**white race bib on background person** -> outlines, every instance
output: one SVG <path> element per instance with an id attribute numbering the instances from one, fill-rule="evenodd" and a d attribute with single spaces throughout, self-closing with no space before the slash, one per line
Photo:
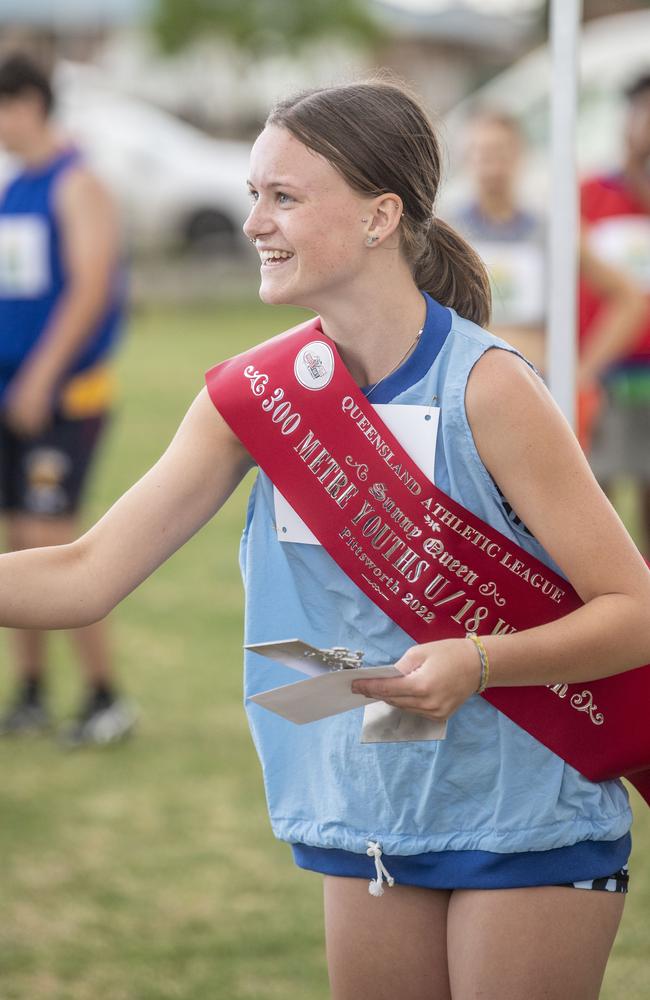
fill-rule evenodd
<path id="1" fill-rule="evenodd" d="M 494 241 L 475 241 L 474 247 L 484 262 L 489 273 L 493 297 L 493 322 L 497 325 L 513 325 L 537 326 L 544 323 L 546 307 L 545 268 L 544 254 L 541 245 L 533 242 Z"/>
<path id="2" fill-rule="evenodd" d="M 588 243 L 594 253 L 604 261 L 618 268 L 643 287 L 646 291 L 650 292 L 650 217 L 631 215 L 603 219 L 591 225 L 588 231 Z"/>
<path id="3" fill-rule="evenodd" d="M 40 216 L 26 214 L 22 215 L 0 217 L 0 295 L 7 298 L 35 298 L 47 292 L 51 281 L 48 245 L 48 232 L 46 223 Z"/>

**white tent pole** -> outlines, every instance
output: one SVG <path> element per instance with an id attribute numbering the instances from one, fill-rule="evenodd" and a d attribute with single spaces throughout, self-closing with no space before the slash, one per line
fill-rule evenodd
<path id="1" fill-rule="evenodd" d="M 578 40 L 583 0 L 552 0 L 550 16 L 551 70 L 551 100 L 550 104 L 551 140 L 549 247 L 549 301 L 546 367 L 551 392 L 570 423 L 575 426 L 575 382 L 577 343 L 576 331 L 579 215 L 575 143 L 578 79 Z"/>

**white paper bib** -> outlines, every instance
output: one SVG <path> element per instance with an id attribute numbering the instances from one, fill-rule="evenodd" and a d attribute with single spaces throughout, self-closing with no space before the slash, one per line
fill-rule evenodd
<path id="1" fill-rule="evenodd" d="M 494 323 L 506 325 L 538 325 L 544 322 L 546 309 L 545 264 L 542 247 L 538 243 L 528 242 L 482 241 L 475 241 L 475 248 L 483 260 L 489 273 L 493 294 Z"/>
<path id="2" fill-rule="evenodd" d="M 0 292 L 4 297 L 35 298 L 45 293 L 49 289 L 51 281 L 48 246 L 48 230 L 45 222 L 40 216 L 25 214 L 0 218 Z"/>
<path id="3" fill-rule="evenodd" d="M 435 452 L 439 422 L 440 408 L 402 404 L 377 404 L 372 406 L 412 459 L 433 483 Z M 294 542 L 306 544 L 320 544 L 315 536 L 284 498 L 274 486 L 274 502 L 277 537 L 280 542 Z"/>
<path id="4" fill-rule="evenodd" d="M 630 215 L 603 219 L 593 224 L 588 231 L 588 241 L 595 254 L 607 262 L 618 268 L 641 285 L 646 291 L 650 292 L 650 218 Z"/>

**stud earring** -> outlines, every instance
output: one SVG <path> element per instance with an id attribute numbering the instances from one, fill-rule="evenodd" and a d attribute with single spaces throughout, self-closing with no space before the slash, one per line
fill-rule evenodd
<path id="1" fill-rule="evenodd" d="M 365 217 L 361 219 L 362 224 L 363 223 L 365 223 L 369 221 L 367 217 Z"/>
<path id="2" fill-rule="evenodd" d="M 368 236 L 366 240 L 366 245 L 369 246 L 373 246 L 376 241 L 378 241 L 379 237 L 380 236 Z"/>

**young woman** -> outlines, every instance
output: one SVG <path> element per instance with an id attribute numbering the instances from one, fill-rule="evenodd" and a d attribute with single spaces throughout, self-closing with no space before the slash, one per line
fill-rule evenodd
<path id="1" fill-rule="evenodd" d="M 327 947 L 332 993 L 336 1000 L 414 1000 L 596 997 L 623 907 L 631 816 L 621 782 L 591 783 L 474 693 L 484 673 L 474 643 L 452 638 L 413 647 L 407 636 L 354 585 L 319 545 L 278 541 L 272 483 L 260 472 L 253 488 L 242 544 L 242 565 L 247 591 L 246 642 L 299 637 L 316 645 L 364 649 L 368 664 L 397 662 L 403 678 L 358 682 L 358 690 L 401 710 L 449 723 L 445 741 L 361 742 L 362 711 L 348 712 L 308 726 L 296 726 L 249 702 L 251 727 L 262 764 L 274 833 L 292 844 L 297 864 L 324 874 Z M 261 255 L 261 299 L 310 307 L 370 402 L 440 407 L 431 477 L 442 490 L 550 566 L 558 566 L 585 603 L 580 609 L 550 624 L 517 633 L 484 637 L 492 686 L 539 685 L 598 678 L 636 666 L 650 659 L 650 573 L 593 478 L 578 445 L 538 377 L 516 353 L 481 328 L 489 321 L 488 285 L 479 259 L 434 213 L 441 155 L 429 122 L 415 100 L 394 85 L 369 82 L 305 93 L 275 108 L 253 148 L 249 181 L 252 205 L 244 230 Z M 253 463 L 204 390 L 198 395 L 163 458 L 84 536 L 72 545 L 7 555 L 0 559 L 1 623 L 26 628 L 81 626 L 102 617 L 215 514 Z M 275 668 L 248 654 L 246 694 L 272 687 Z M 367 892 L 377 858 L 396 880 L 379 901 Z"/>

